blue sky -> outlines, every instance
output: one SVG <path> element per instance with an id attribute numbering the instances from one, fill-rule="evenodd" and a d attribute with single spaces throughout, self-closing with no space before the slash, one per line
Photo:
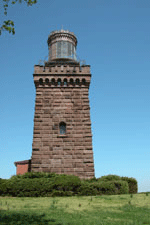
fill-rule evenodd
<path id="1" fill-rule="evenodd" d="M 18 4 L 9 8 L 7 17 L 0 15 L 0 21 L 8 19 L 14 20 L 16 28 L 16 33 L 14 36 L 3 32 L 0 38 L 0 110 L 0 178 L 8 178 L 16 172 L 14 161 L 30 159 L 32 151 L 33 123 L 34 116 L 35 90 L 32 76 L 35 64 L 44 59 L 48 54 L 47 38 L 51 31 L 58 30 L 62 28 L 67 29 L 75 33 L 78 39 L 77 52 L 78 57 L 91 65 L 92 79 L 89 94 L 91 110 L 91 115 L 93 139 L 93 146 L 96 177 L 112 174 L 137 178 L 138 184 L 138 192 L 150 191 L 150 28 L 150 0 L 96 0 L 92 1 L 86 0 L 80 0 L 72 1 L 66 0 L 62 1 L 58 0 L 39 0 L 35 6 L 28 7 L 24 4 Z"/>

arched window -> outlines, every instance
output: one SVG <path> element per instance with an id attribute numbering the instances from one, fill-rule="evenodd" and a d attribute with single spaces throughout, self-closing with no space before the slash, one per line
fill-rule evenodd
<path id="1" fill-rule="evenodd" d="M 58 86 L 62 85 L 61 84 L 61 80 L 60 77 L 57 81 Z"/>
<path id="2" fill-rule="evenodd" d="M 67 79 L 65 77 L 64 82 L 64 86 L 67 86 Z"/>
<path id="3" fill-rule="evenodd" d="M 63 122 L 62 121 L 59 125 L 59 131 L 61 135 L 67 134 L 66 133 L 66 124 Z"/>
<path id="4" fill-rule="evenodd" d="M 76 85 L 79 85 L 80 84 L 80 80 L 78 79 L 76 79 Z"/>
<path id="5" fill-rule="evenodd" d="M 46 85 L 47 84 L 49 84 L 49 79 L 47 77 L 45 80 Z"/>
<path id="6" fill-rule="evenodd" d="M 55 81 L 54 77 L 51 81 L 52 85 L 56 84 L 55 83 Z"/>
<path id="7" fill-rule="evenodd" d="M 70 84 L 73 85 L 74 84 L 74 80 L 71 78 L 70 80 Z"/>
<path id="8" fill-rule="evenodd" d="M 86 84 L 86 80 L 83 78 L 82 80 L 82 84 L 85 85 Z"/>
<path id="9" fill-rule="evenodd" d="M 39 84 L 42 85 L 43 83 L 43 79 L 41 77 L 39 80 Z"/>

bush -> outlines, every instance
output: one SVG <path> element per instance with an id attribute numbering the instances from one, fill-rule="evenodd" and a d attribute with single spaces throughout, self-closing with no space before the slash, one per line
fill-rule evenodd
<path id="1" fill-rule="evenodd" d="M 61 175 L 53 173 L 36 173 L 31 172 L 23 175 L 14 176 L 7 180 L 0 179 L 0 196 L 28 197 L 51 196 L 61 196 L 84 195 L 108 195 L 133 193 L 137 193 L 137 181 L 133 178 L 123 177 L 112 175 L 104 176 L 98 179 L 94 178 L 87 180 L 80 180 L 80 178 L 76 176 L 70 175 L 61 174 Z"/>
<path id="2" fill-rule="evenodd" d="M 127 182 L 122 180 L 116 180 L 118 181 L 113 181 L 116 189 L 117 189 L 117 194 L 128 194 L 129 192 L 129 187 Z"/>
<path id="3" fill-rule="evenodd" d="M 116 180 L 114 181 L 119 180 L 126 181 L 128 183 L 129 189 L 129 193 L 137 193 L 137 183 L 136 179 L 132 178 L 125 177 L 121 177 L 116 175 L 106 175 L 108 176 L 103 176 L 97 179 L 99 181 L 97 182 L 104 181 L 111 181 L 112 179 L 112 181 Z"/>
<path id="4" fill-rule="evenodd" d="M 116 180 L 118 181 L 105 181 L 94 183 L 93 182 L 92 186 L 97 189 L 98 193 L 98 195 L 102 195 L 100 194 L 106 195 L 104 194 L 108 195 L 121 194 L 127 194 L 129 189 L 128 187 L 128 183 L 124 181 Z"/>
<path id="5" fill-rule="evenodd" d="M 10 180 L 12 179 L 7 180 L 1 185 L 0 186 L 0 194 L 3 195 L 9 195 L 15 197 L 32 197 L 43 196 L 47 196 L 47 194 L 51 193 L 53 189 L 53 184 L 49 179 L 37 178 L 35 179 L 22 179 Z"/>
<path id="6" fill-rule="evenodd" d="M 64 192 L 69 191 L 71 191 L 76 192 L 78 188 L 79 186 L 80 188 L 81 182 L 81 181 L 79 177 L 71 175 L 66 175 L 68 176 L 64 175 L 66 176 L 60 176 L 56 178 L 55 177 L 54 184 L 54 189 L 57 190 L 66 191 Z"/>
<path id="7" fill-rule="evenodd" d="M 108 181 L 117 180 L 121 180 L 121 177 L 116 175 L 106 175 L 108 176 L 103 176 L 97 179 L 99 181 Z"/>
<path id="8" fill-rule="evenodd" d="M 69 191 L 59 191 L 54 189 L 51 194 L 50 196 L 52 197 L 61 196 L 72 196 L 75 194 L 73 192 Z"/>
<path id="9" fill-rule="evenodd" d="M 121 179 L 124 181 L 128 182 L 129 188 L 129 193 L 132 194 L 137 193 L 138 188 L 137 185 L 137 180 L 134 178 L 122 177 Z"/>
<path id="10" fill-rule="evenodd" d="M 55 195 L 62 196 L 70 196 L 73 194 L 71 193 L 76 193 L 77 189 L 81 184 L 81 182 L 79 178 L 75 176 L 69 175 L 62 175 L 60 176 L 54 176 L 50 178 L 42 178 L 44 177 L 37 178 L 31 179 L 31 175 L 30 178 L 29 178 L 22 176 L 15 176 L 8 180 L 2 181 L 0 181 L 0 196 L 4 196 L 8 195 L 16 197 L 28 197 L 49 196 L 57 196 Z"/>
<path id="11" fill-rule="evenodd" d="M 126 181 L 116 180 L 118 181 L 105 181 L 89 183 L 87 181 L 83 181 L 77 191 L 78 191 L 78 195 L 107 195 L 124 194 L 128 194 L 129 189 L 128 184 Z"/>
<path id="12" fill-rule="evenodd" d="M 95 189 L 91 184 L 88 184 L 84 183 L 78 188 L 77 193 L 79 196 L 85 195 L 90 196 L 92 195 L 93 196 L 97 195 L 98 191 L 97 193 L 96 187 Z"/>
<path id="13" fill-rule="evenodd" d="M 97 182 L 99 180 L 97 178 L 93 177 L 94 178 L 82 180 L 83 182 L 90 183 Z"/>
<path id="14" fill-rule="evenodd" d="M 1 179 L 0 180 L 0 196 L 3 196 L 8 195 L 8 184 L 7 180 Z"/>
<path id="15" fill-rule="evenodd" d="M 28 179 L 41 178 L 52 178 L 60 176 L 59 174 L 52 173 L 38 172 L 28 172 L 22 175 L 15 175 L 10 178 L 11 180 L 18 179 L 25 179 L 30 178 Z M 63 175 L 62 173 L 61 175 Z"/>

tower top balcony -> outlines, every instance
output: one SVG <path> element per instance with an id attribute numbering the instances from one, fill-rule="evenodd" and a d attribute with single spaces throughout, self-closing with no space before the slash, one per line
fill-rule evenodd
<path id="1" fill-rule="evenodd" d="M 62 60 L 66 61 L 70 60 L 74 61 L 78 60 L 76 58 L 76 53 L 77 39 L 74 33 L 67 30 L 65 30 L 61 29 L 61 30 L 52 31 L 48 37 L 48 41 L 49 53 L 49 57 L 48 61 L 57 61 Z"/>

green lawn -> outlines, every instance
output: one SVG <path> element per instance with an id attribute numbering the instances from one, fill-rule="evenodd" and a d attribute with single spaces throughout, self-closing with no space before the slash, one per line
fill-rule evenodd
<path id="1" fill-rule="evenodd" d="M 131 225 L 135 225 L 150 224 L 150 195 L 142 194 L 135 194 L 133 195 L 114 195 L 110 196 L 78 197 L 59 197 L 51 198 L 53 197 L 25 198 L 0 197 L 0 225 L 8 224 L 13 225 L 22 225 L 26 224 L 31 225 L 44 225 L 48 224 L 55 225 Z"/>

